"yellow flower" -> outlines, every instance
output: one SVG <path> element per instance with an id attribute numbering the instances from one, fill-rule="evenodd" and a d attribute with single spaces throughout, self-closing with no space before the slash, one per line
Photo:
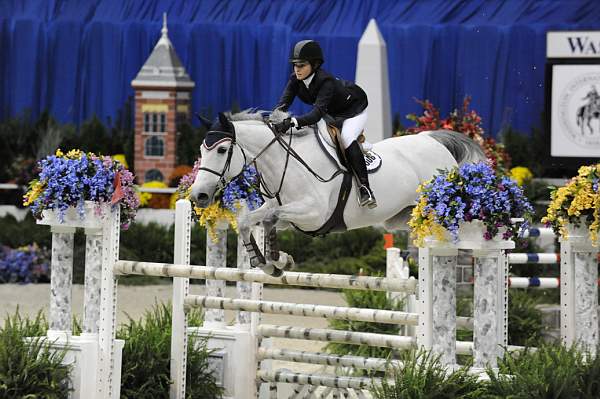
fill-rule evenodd
<path id="1" fill-rule="evenodd" d="M 82 157 L 83 153 L 81 150 L 77 149 L 72 149 L 66 154 L 66 158 L 74 160 L 79 159 Z"/>
<path id="2" fill-rule="evenodd" d="M 128 169 L 128 164 L 126 159 L 125 154 L 116 154 L 112 156 L 112 158 L 113 160 L 119 162 L 124 168 Z"/>
<path id="3" fill-rule="evenodd" d="M 30 206 L 40 195 L 43 191 L 46 185 L 37 180 L 33 180 L 30 184 L 30 188 L 28 192 L 23 196 L 24 201 L 23 204 L 25 206 Z"/>
<path id="4" fill-rule="evenodd" d="M 578 171 L 578 175 L 573 178 L 563 187 L 555 189 L 551 194 L 551 201 L 547 209 L 547 214 L 542 220 L 542 222 L 552 225 L 555 231 L 564 238 L 567 238 L 567 225 L 575 222 L 578 220 L 588 224 L 587 226 L 592 244 L 596 244 L 600 227 L 600 194 L 597 188 L 594 191 L 594 184 L 598 185 L 598 180 L 600 177 L 600 164 L 585 166 L 580 167 Z M 592 223 L 586 221 L 589 216 L 593 217 Z"/>
<path id="5" fill-rule="evenodd" d="M 57 149 L 55 153 L 55 156 L 59 157 L 63 157 L 64 156 L 63 152 L 59 149 Z"/>
<path id="6" fill-rule="evenodd" d="M 218 201 L 205 208 L 194 207 L 194 211 L 198 217 L 200 225 L 206 227 L 213 242 L 216 242 L 218 238 L 217 236 L 216 229 L 218 224 L 224 221 L 228 222 L 231 227 L 237 232 L 237 220 L 234 213 L 224 208 L 222 208 L 219 201 Z"/>
<path id="7" fill-rule="evenodd" d="M 435 221 L 435 215 L 431 212 L 425 212 L 425 207 L 427 204 L 427 199 L 425 196 L 421 196 L 417 205 L 413 210 L 411 218 L 408 224 L 411 228 L 412 235 L 414 244 L 418 247 L 422 247 L 426 237 L 433 236 L 438 240 L 443 241 L 445 238 L 445 228 L 437 223 Z"/>
<path id="8" fill-rule="evenodd" d="M 151 181 L 145 183 L 140 187 L 145 188 L 168 188 L 168 187 L 164 182 L 158 181 Z M 149 202 L 150 201 L 152 197 L 152 193 L 146 192 L 140 192 L 140 205 L 141 207 L 148 206 Z"/>
<path id="9" fill-rule="evenodd" d="M 533 175 L 529 169 L 525 167 L 519 166 L 510 169 L 510 178 L 511 178 L 516 181 L 519 186 L 523 186 L 523 184 L 529 181 L 533 178 Z"/>

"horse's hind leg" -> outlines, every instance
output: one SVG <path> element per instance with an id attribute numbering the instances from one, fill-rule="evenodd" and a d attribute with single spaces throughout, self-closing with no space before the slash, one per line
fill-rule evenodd
<path id="1" fill-rule="evenodd" d="M 389 231 L 398 230 L 404 230 L 409 231 L 408 221 L 410 220 L 412 212 L 415 206 L 410 206 L 405 208 L 401 211 L 389 219 L 384 222 L 384 228 Z"/>

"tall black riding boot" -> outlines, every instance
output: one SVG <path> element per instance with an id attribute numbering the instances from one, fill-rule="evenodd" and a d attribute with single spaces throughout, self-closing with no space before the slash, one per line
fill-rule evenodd
<path id="1" fill-rule="evenodd" d="M 367 171 L 363 153 L 357 141 L 353 141 L 351 145 L 344 151 L 349 164 L 358 182 L 359 188 L 358 187 L 359 205 L 362 206 L 366 206 L 371 209 L 376 207 L 377 203 L 369 184 Z"/>

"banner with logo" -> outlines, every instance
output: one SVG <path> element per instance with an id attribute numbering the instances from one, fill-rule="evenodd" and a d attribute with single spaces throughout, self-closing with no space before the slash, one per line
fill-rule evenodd
<path id="1" fill-rule="evenodd" d="M 587 158 L 594 157 L 600 157 L 600 32 L 577 32 L 548 32 L 547 37 L 548 78 L 547 82 L 550 86 L 547 91 L 549 98 L 546 99 L 549 113 L 549 122 L 551 145 L 551 157 Z"/>
<path id="2" fill-rule="evenodd" d="M 600 65 L 576 65 L 562 64 L 552 66 L 551 108 L 551 156 L 556 157 L 600 157 Z"/>

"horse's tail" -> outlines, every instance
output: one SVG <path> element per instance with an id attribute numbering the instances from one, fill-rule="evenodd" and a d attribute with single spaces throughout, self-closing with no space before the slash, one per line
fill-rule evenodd
<path id="1" fill-rule="evenodd" d="M 437 130 L 421 133 L 428 135 L 446 147 L 453 156 L 459 166 L 466 163 L 471 163 L 483 161 L 487 159 L 484 152 L 479 144 L 464 134 L 448 130 Z"/>

